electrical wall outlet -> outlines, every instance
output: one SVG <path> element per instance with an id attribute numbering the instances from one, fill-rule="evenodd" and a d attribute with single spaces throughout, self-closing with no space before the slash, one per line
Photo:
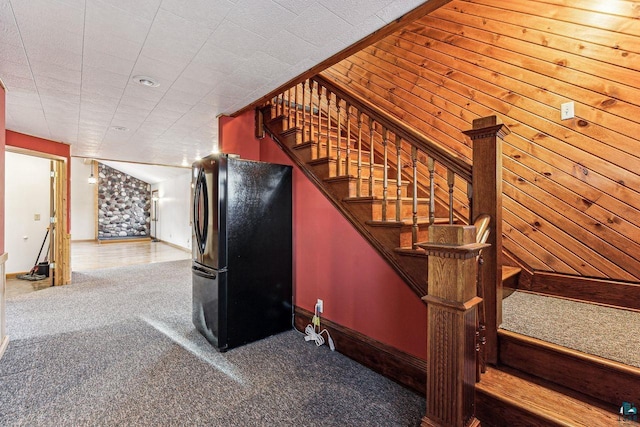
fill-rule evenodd
<path id="1" fill-rule="evenodd" d="M 574 106 L 574 102 L 569 102 L 561 104 L 561 120 L 565 120 L 570 119 L 575 117 Z"/>
<path id="2" fill-rule="evenodd" d="M 322 299 L 318 299 L 316 304 L 318 312 L 318 313 L 322 313 L 323 311 L 323 301 Z"/>

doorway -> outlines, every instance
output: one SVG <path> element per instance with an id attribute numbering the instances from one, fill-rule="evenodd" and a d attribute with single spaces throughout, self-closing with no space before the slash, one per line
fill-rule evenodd
<path id="1" fill-rule="evenodd" d="M 7 175 L 5 182 L 5 195 L 15 194 L 15 203 L 7 207 L 6 221 L 13 221 L 16 225 L 6 224 L 5 244 L 9 257 L 6 273 L 27 273 L 41 261 L 43 265 L 41 275 L 47 268 L 51 285 L 62 285 L 70 283 L 71 276 L 70 265 L 70 242 L 67 219 L 67 166 L 65 158 L 20 148 L 7 146 L 6 170 L 23 164 L 26 169 L 22 175 L 19 171 Z M 12 259 L 17 262 L 10 265 Z M 35 248 L 41 249 L 38 254 Z"/>

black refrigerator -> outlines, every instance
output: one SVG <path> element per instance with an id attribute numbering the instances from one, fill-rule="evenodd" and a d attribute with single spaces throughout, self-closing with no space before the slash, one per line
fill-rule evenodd
<path id="1" fill-rule="evenodd" d="M 197 330 L 220 352 L 290 329 L 292 322 L 292 167 L 245 160 L 221 154 L 206 157 L 193 164 L 193 258 L 192 271 L 193 303 L 192 320 Z"/>

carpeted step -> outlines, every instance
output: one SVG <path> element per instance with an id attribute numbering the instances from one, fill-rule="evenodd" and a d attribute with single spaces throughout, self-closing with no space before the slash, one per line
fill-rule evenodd
<path id="1" fill-rule="evenodd" d="M 624 402 L 640 402 L 640 368 L 624 364 L 516 333 L 505 330 L 499 330 L 499 357 L 501 366 L 507 366 L 565 387 L 613 405 L 620 405 Z"/>
<path id="2" fill-rule="evenodd" d="M 481 380 L 476 386 L 476 416 L 482 424 L 499 427 L 524 426 L 582 426 L 586 427 L 618 425 L 618 410 L 621 405 L 611 405 L 574 391 L 557 386 L 552 383 L 505 368 L 488 368 Z"/>

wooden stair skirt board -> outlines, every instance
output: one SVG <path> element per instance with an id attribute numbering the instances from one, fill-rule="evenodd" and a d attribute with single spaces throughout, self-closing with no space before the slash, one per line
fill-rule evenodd
<path id="1" fill-rule="evenodd" d="M 602 279 L 588 278 L 547 272 L 533 271 L 532 280 L 518 283 L 518 290 L 522 290 L 580 301 L 594 303 L 602 305 L 640 311 L 640 283 L 633 283 Z"/>
<path id="2" fill-rule="evenodd" d="M 640 368 L 638 368 L 588 354 L 505 330 L 499 330 L 499 360 L 500 364 L 562 386 L 619 408 L 623 402 L 635 402 L 640 403 Z"/>
<path id="3" fill-rule="evenodd" d="M 335 344 L 336 350 L 366 367 L 415 391 L 420 394 L 425 395 L 426 391 L 426 361 L 413 356 L 366 336 L 363 334 L 322 318 L 322 327 L 327 329 Z M 296 306 L 295 311 L 294 325 L 299 331 L 303 331 L 307 325 L 311 323 L 313 313 Z"/>

